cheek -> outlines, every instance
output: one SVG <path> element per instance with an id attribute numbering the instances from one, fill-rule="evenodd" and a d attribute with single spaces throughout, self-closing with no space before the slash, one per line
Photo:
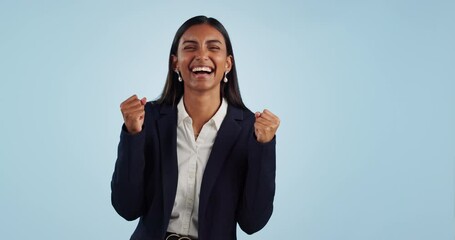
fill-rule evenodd
<path id="1" fill-rule="evenodd" d="M 178 65 L 181 66 L 186 66 L 190 63 L 193 58 L 193 56 L 191 54 L 185 53 L 180 52 L 177 59 L 178 61 Z"/>
<path id="2" fill-rule="evenodd" d="M 218 69 L 222 68 L 223 72 L 226 67 L 226 61 L 227 61 L 226 57 L 218 56 L 213 58 L 214 63 L 216 64 Z"/>
<path id="3" fill-rule="evenodd" d="M 180 66 L 184 66 L 188 65 L 189 61 L 190 58 L 188 56 L 184 55 L 185 56 L 180 56 L 178 60 Z"/>

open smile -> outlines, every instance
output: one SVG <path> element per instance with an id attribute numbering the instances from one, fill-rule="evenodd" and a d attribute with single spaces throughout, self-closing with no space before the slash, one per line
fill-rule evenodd
<path id="1" fill-rule="evenodd" d="M 214 70 L 212 67 L 208 66 L 195 66 L 190 69 L 193 77 L 197 78 L 198 79 L 203 79 L 211 77 L 212 74 L 213 76 Z"/>

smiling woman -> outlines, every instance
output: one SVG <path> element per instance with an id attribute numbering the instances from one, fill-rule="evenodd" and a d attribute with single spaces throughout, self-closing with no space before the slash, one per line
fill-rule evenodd
<path id="1" fill-rule="evenodd" d="M 221 79 L 224 78 L 231 69 L 232 63 L 232 56 L 227 53 L 226 46 L 223 35 L 215 28 L 207 24 L 199 24 L 191 27 L 184 33 L 180 39 L 177 53 L 172 55 L 174 69 L 181 77 L 185 81 L 184 88 L 185 96 L 194 95 L 206 95 L 206 98 L 219 99 L 220 91 Z M 226 77 L 224 83 L 227 83 L 228 79 Z"/>
<path id="2" fill-rule="evenodd" d="M 190 53 L 193 52 L 193 56 L 199 57 L 201 40 L 197 39 L 205 36 L 195 32 L 200 29 L 208 31 L 207 33 L 212 35 L 205 37 L 207 46 L 202 46 L 206 49 L 218 53 L 229 61 L 229 71 L 223 72 L 225 78 L 223 82 L 220 82 L 220 91 L 221 97 L 226 98 L 228 102 L 234 106 L 241 108 L 246 109 L 240 95 L 232 45 L 228 34 L 223 25 L 217 19 L 200 16 L 188 20 L 179 28 L 174 38 L 170 51 L 168 75 L 165 87 L 158 103 L 174 104 L 180 99 L 183 94 L 184 85 L 178 83 L 178 78 L 182 79 L 178 70 L 182 70 L 177 67 L 178 57 L 184 57 L 186 52 Z M 228 66 L 221 65 L 226 71 Z M 213 62 L 211 70 L 216 66 Z M 218 75 L 217 81 L 221 79 Z M 230 84 L 226 84 L 228 80 Z M 212 62 L 213 56 L 210 59 Z"/>
<path id="3" fill-rule="evenodd" d="M 268 110 L 254 114 L 243 105 L 238 85 L 233 51 L 229 37 L 223 26 L 216 19 L 203 16 L 197 16 L 185 22 L 176 33 L 169 57 L 168 77 L 161 97 L 157 101 L 149 102 L 134 95 L 121 103 L 121 111 L 124 119 L 118 151 L 118 156 L 111 184 L 112 192 L 112 203 L 117 212 L 127 220 L 141 219 L 131 239 L 203 239 L 236 239 L 236 229 L 237 223 L 248 235 L 257 232 L 265 226 L 272 214 L 275 191 L 275 135 L 280 122 L 278 117 Z"/>

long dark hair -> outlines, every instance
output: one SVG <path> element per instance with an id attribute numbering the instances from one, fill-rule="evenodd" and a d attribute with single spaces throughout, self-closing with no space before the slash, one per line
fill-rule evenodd
<path id="1" fill-rule="evenodd" d="M 170 52 L 167 79 L 162 93 L 160 97 L 157 101 L 158 103 L 163 104 L 176 105 L 178 100 L 182 97 L 184 90 L 183 83 L 178 81 L 178 76 L 174 71 L 173 66 L 172 55 L 177 55 L 178 44 L 183 34 L 192 26 L 202 24 L 208 24 L 218 30 L 223 36 L 225 40 L 227 49 L 227 56 L 232 55 L 232 66 L 230 72 L 227 74 L 228 82 L 221 81 L 220 92 L 222 97 L 226 99 L 229 104 L 239 108 L 246 109 L 241 97 L 238 82 L 235 63 L 234 55 L 231 42 L 228 33 L 222 24 L 214 18 L 203 16 L 197 16 L 185 21 L 177 31 L 173 40 Z"/>

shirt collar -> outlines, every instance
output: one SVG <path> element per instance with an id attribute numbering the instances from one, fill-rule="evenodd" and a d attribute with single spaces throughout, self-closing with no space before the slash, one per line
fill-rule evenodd
<path id="1" fill-rule="evenodd" d="M 182 96 L 179 101 L 178 105 L 177 106 L 178 118 L 177 122 L 178 126 L 181 124 L 184 119 L 189 118 L 189 116 L 184 106 L 183 100 L 183 96 Z"/>
<path id="2" fill-rule="evenodd" d="M 209 122 L 213 121 L 217 130 L 219 130 L 220 127 L 224 119 L 227 114 L 227 110 L 228 104 L 225 98 L 223 98 L 221 104 L 221 105 L 215 114 L 209 121 Z M 191 119 L 185 108 L 183 100 L 183 96 L 182 96 L 177 106 L 178 116 L 177 124 L 180 125 L 185 118 L 189 118 Z"/>
<path id="3" fill-rule="evenodd" d="M 221 105 L 215 114 L 212 118 L 211 120 L 213 120 L 215 124 L 217 130 L 219 130 L 222 123 L 227 113 L 227 106 L 228 106 L 227 102 L 225 98 L 223 98 L 221 104 Z"/>

